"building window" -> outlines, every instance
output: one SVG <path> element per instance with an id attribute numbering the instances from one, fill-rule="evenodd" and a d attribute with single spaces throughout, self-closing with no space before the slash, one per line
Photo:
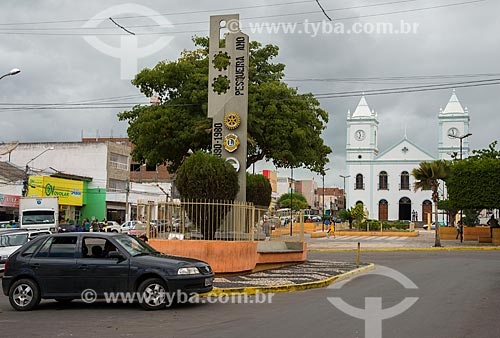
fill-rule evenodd
<path id="1" fill-rule="evenodd" d="M 388 176 L 387 172 L 383 171 L 381 171 L 379 175 L 379 183 L 378 190 L 388 190 Z"/>
<path id="2" fill-rule="evenodd" d="M 128 170 L 128 156 L 118 154 L 114 153 L 110 153 L 110 167 L 118 169 Z"/>
<path id="3" fill-rule="evenodd" d="M 139 163 L 131 163 L 130 166 L 130 171 L 133 172 L 140 171 L 141 169 L 141 164 Z"/>
<path id="4" fill-rule="evenodd" d="M 355 189 L 358 190 L 364 190 L 364 186 L 363 175 L 361 174 L 357 174 L 356 176 Z"/>
<path id="5" fill-rule="evenodd" d="M 401 173 L 401 177 L 400 190 L 410 190 L 409 175 L 410 174 L 406 171 L 404 171 Z"/>
<path id="6" fill-rule="evenodd" d="M 146 167 L 146 171 L 156 171 L 156 165 L 151 165 L 147 164 Z"/>
<path id="7" fill-rule="evenodd" d="M 108 190 L 111 191 L 119 191 L 123 192 L 126 191 L 127 187 L 127 181 L 118 180 L 114 179 L 109 179 L 108 186 Z"/>

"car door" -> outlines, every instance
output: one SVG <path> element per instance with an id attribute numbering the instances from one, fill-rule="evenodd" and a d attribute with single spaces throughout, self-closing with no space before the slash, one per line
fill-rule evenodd
<path id="1" fill-rule="evenodd" d="M 77 236 L 59 236 L 55 235 L 48 238 L 35 255 L 29 260 L 29 265 L 41 287 L 42 295 L 46 297 L 67 296 L 71 296 L 78 297 L 79 295 L 76 285 L 77 272 L 76 257 Z"/>
<path id="2" fill-rule="evenodd" d="M 77 259 L 79 278 L 78 287 L 80 291 L 87 289 L 93 289 L 99 296 L 107 292 L 124 292 L 128 291 L 129 272 L 129 260 L 124 254 L 122 259 L 108 257 L 109 251 L 115 251 L 119 250 L 115 244 L 107 237 L 87 236 L 83 236 L 81 243 L 81 253 Z"/>

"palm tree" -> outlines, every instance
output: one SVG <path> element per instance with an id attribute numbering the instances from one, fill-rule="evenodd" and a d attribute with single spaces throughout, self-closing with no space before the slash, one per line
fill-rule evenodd
<path id="1" fill-rule="evenodd" d="M 430 162 L 421 162 L 418 168 L 412 169 L 412 176 L 417 180 L 414 185 L 414 191 L 432 189 L 432 198 L 434 205 L 435 222 L 436 226 L 435 231 L 435 247 L 441 247 L 438 225 L 438 211 L 437 204 L 439 200 L 438 190 L 439 186 L 439 180 L 446 180 L 449 175 L 449 166 L 447 162 L 442 160 L 438 160 Z"/>

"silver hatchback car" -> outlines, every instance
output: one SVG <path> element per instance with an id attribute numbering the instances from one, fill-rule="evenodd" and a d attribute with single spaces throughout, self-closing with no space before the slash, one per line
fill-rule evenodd
<path id="1" fill-rule="evenodd" d="M 13 253 L 19 248 L 30 240 L 38 236 L 42 235 L 51 234 L 51 232 L 47 230 L 31 231 L 20 229 L 4 229 L 0 231 L 0 273 L 3 273 L 5 268 L 5 263 L 8 257 Z"/>

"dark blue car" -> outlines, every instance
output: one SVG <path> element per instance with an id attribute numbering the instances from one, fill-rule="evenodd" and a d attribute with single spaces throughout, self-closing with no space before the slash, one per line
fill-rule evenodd
<path id="1" fill-rule="evenodd" d="M 3 292 L 8 297 L 13 308 L 20 311 L 32 309 L 38 305 L 41 299 L 54 299 L 63 303 L 76 299 L 84 299 L 84 293 L 90 290 L 98 298 L 102 298 L 105 294 L 114 293 L 153 295 L 138 301 L 145 310 L 157 310 L 171 304 L 169 295 L 183 294 L 188 296 L 211 291 L 214 274 L 208 263 L 193 259 L 163 255 L 141 240 L 124 234 L 104 233 L 66 233 L 41 236 L 31 241 L 19 249 L 9 257 L 2 282 Z"/>

